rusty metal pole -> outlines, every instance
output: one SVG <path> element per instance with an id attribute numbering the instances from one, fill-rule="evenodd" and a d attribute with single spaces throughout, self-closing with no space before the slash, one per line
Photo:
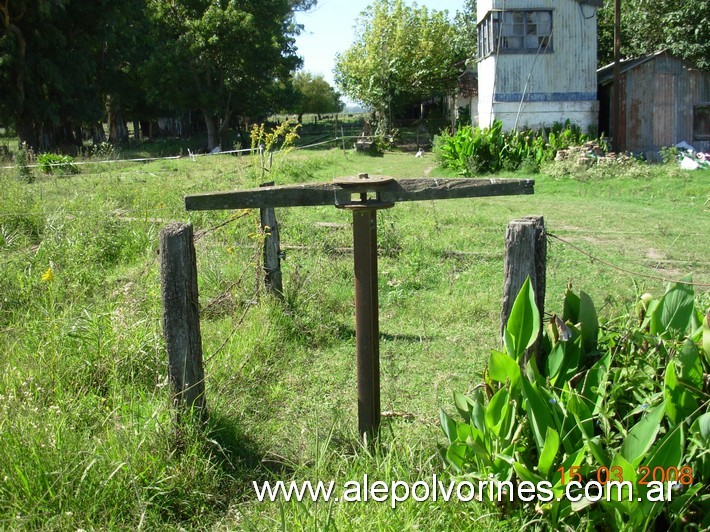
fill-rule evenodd
<path id="1" fill-rule="evenodd" d="M 355 285 L 357 378 L 358 384 L 358 423 L 359 433 L 371 441 L 378 435 L 381 415 L 379 356 L 378 274 L 377 245 L 377 210 L 393 207 L 393 202 L 383 200 L 382 195 L 383 186 L 393 182 L 392 178 L 384 176 L 371 176 L 359 173 L 358 177 L 337 178 L 334 183 L 342 194 L 336 193 L 336 206 L 353 212 L 354 267 Z"/>
<path id="2" fill-rule="evenodd" d="M 380 423 L 379 331 L 378 314 L 377 234 L 377 212 L 373 209 L 353 210 L 354 262 L 356 323 L 357 378 L 358 382 L 358 423 L 360 435 L 376 436 Z"/>

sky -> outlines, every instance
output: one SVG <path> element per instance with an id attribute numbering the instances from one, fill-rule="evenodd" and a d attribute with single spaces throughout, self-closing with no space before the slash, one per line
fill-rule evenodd
<path id="1" fill-rule="evenodd" d="M 354 27 L 356 18 L 371 4 L 371 0 L 318 0 L 317 6 L 313 9 L 306 13 L 298 13 L 296 18 L 298 23 L 304 25 L 303 33 L 296 38 L 297 52 L 304 60 L 303 70 L 316 74 L 321 74 L 334 87 L 333 71 L 336 53 L 345 51 L 354 41 Z M 448 10 L 450 19 L 454 17 L 456 11 L 463 9 L 463 0 L 418 0 L 416 4 L 440 11 Z M 410 5 L 415 2 L 409 1 L 404 2 Z"/>

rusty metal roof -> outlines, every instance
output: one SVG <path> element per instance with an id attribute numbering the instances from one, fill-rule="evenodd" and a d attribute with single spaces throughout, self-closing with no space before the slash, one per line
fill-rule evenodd
<path id="1" fill-rule="evenodd" d="M 663 55 L 668 55 L 686 64 L 687 62 L 671 54 L 666 49 L 653 54 L 639 58 L 622 60 L 620 63 L 620 72 L 623 74 L 645 63 Z M 614 73 L 614 62 L 597 70 L 597 81 L 599 85 L 604 85 L 613 83 Z"/>

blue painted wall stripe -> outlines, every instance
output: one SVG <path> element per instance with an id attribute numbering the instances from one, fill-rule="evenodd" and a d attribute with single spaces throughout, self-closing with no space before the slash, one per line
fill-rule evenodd
<path id="1" fill-rule="evenodd" d="M 593 101 L 597 100 L 597 92 L 555 92 L 551 93 L 526 93 L 524 102 L 552 102 L 575 101 Z M 523 97 L 523 93 L 496 93 L 494 96 L 494 102 L 520 102 Z"/>

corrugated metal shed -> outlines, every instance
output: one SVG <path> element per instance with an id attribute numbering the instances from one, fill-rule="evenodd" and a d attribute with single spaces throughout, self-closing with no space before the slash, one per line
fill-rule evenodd
<path id="1" fill-rule="evenodd" d="M 655 158 L 659 149 L 685 140 L 699 150 L 710 150 L 710 141 L 698 127 L 704 107 L 710 105 L 710 72 L 704 72 L 665 51 L 651 56 L 622 62 L 621 69 L 621 93 L 620 144 L 623 150 L 646 154 L 651 159 Z M 598 73 L 600 108 L 600 130 L 609 134 L 611 121 L 611 101 L 613 85 L 613 64 L 600 69 Z"/>

